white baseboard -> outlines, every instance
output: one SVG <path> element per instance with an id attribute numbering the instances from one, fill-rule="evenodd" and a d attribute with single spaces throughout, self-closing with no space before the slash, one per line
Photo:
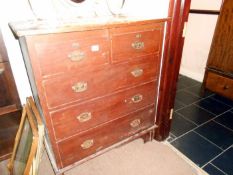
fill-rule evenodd
<path id="1" fill-rule="evenodd" d="M 190 70 L 186 69 L 182 67 L 180 69 L 180 74 L 184 75 L 188 77 L 198 81 L 201 82 L 202 82 L 204 77 L 204 73 L 200 73 L 194 72 Z"/>

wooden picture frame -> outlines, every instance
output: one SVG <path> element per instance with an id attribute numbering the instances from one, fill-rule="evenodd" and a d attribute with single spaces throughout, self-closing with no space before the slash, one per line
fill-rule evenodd
<path id="1" fill-rule="evenodd" d="M 31 110 L 34 115 L 32 116 L 36 117 L 33 119 L 35 120 L 37 124 L 38 134 L 38 144 L 37 151 L 35 157 L 33 161 L 33 166 L 32 173 L 33 175 L 37 175 L 40 161 L 42 157 L 44 139 L 45 131 L 45 127 L 42 121 L 41 117 L 37 108 L 34 102 L 32 97 L 28 97 L 30 98 L 27 98 L 27 103 L 29 106 Z"/>
<path id="2" fill-rule="evenodd" d="M 12 156 L 8 164 L 8 169 L 10 173 L 10 175 L 35 175 L 37 174 L 43 146 L 44 130 L 44 126 L 41 119 L 38 111 L 36 107 L 32 98 L 33 97 L 28 97 L 26 105 L 24 105 L 21 119 L 18 131 L 16 135 Z"/>

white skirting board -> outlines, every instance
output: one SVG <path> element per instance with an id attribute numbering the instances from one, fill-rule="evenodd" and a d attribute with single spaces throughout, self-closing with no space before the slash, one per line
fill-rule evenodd
<path id="1" fill-rule="evenodd" d="M 184 67 L 181 66 L 180 70 L 180 74 L 188 77 L 198 81 L 201 82 L 203 82 L 204 77 L 204 73 L 199 73 L 201 72 L 198 73 L 194 72 L 184 68 Z"/>

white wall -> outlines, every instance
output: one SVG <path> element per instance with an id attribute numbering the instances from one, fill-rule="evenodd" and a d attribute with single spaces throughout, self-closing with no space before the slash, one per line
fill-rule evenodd
<path id="1" fill-rule="evenodd" d="M 194 14 L 190 13 L 187 27 L 187 31 L 183 51 L 182 61 L 181 64 L 180 73 L 187 76 L 199 81 L 203 80 L 206 64 L 215 28 L 217 20 L 218 15 L 212 15 Z M 191 9 L 196 9 L 215 10 L 219 10 L 221 6 L 222 0 L 192 0 Z"/>
<path id="2" fill-rule="evenodd" d="M 27 6 L 27 0 L 8 0 L 6 1 L 0 0 L 0 25 L 8 54 L 9 59 L 12 69 L 16 84 L 19 94 L 21 102 L 21 103 L 25 103 L 25 98 L 31 95 L 31 91 L 24 64 L 20 48 L 18 42 L 14 37 L 8 26 L 8 22 L 11 21 L 21 20 L 25 20 L 29 18 L 32 18 L 32 14 L 30 10 L 29 6 Z"/>
<path id="3" fill-rule="evenodd" d="M 192 0 L 191 3 L 191 9 L 197 9 L 212 10 L 219 10 L 220 6 L 221 6 L 222 0 Z"/>
<path id="4" fill-rule="evenodd" d="M 7 1 L 0 0 L 0 26 L 2 30 L 3 36 L 8 53 L 8 54 L 16 84 L 22 104 L 24 104 L 27 97 L 32 95 L 29 82 L 26 71 L 24 63 L 18 41 L 14 37 L 8 26 L 8 22 L 13 21 L 20 21 L 30 19 L 35 19 L 35 17 L 31 11 L 28 4 L 28 0 L 5 0 Z M 169 0 L 143 0 L 145 1 L 137 0 L 127 0 L 125 6 L 125 11 L 130 14 L 135 15 L 142 15 L 149 16 L 154 15 L 154 17 L 166 17 L 169 3 Z M 49 16 L 54 19 L 53 13 L 54 14 L 51 10 L 51 6 L 45 4 L 50 0 L 34 0 L 36 6 L 39 7 L 38 2 L 42 3 L 41 6 L 43 10 L 38 12 L 38 13 L 42 12 L 42 16 Z M 101 1 L 105 2 L 105 0 L 87 0 L 84 2 L 96 1 L 100 2 Z M 92 10 L 90 9 L 85 9 L 85 12 Z M 89 5 L 85 7 L 90 7 Z M 137 12 L 140 11 L 140 13 Z"/>

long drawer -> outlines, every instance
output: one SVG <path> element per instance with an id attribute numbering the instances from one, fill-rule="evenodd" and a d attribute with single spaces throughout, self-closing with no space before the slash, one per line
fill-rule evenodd
<path id="1" fill-rule="evenodd" d="M 133 57 L 139 57 L 148 54 L 156 53 L 160 53 L 162 47 L 163 27 L 163 23 L 159 24 L 155 24 L 136 26 L 127 27 L 115 28 L 111 30 L 111 37 L 112 43 L 111 47 L 112 51 L 112 61 L 115 62 L 119 62 L 126 61 Z"/>
<path id="2" fill-rule="evenodd" d="M 65 74 L 69 71 L 78 70 L 82 69 L 82 71 L 88 70 L 94 66 L 108 64 L 110 60 L 109 56 L 110 52 L 108 30 L 96 30 L 94 31 L 76 32 L 70 33 L 56 34 L 42 35 L 37 37 L 33 37 L 32 43 L 34 43 L 35 55 L 37 58 L 41 75 L 43 77 L 48 77 L 48 76 Z"/>
<path id="3" fill-rule="evenodd" d="M 230 78 L 225 77 L 217 74 L 216 73 L 208 72 L 206 82 L 206 88 L 219 94 L 227 97 L 233 99 L 233 80 Z"/>
<path id="4" fill-rule="evenodd" d="M 144 109 L 118 119 L 111 122 L 92 129 L 86 132 L 81 133 L 75 136 L 64 141 L 58 143 L 60 153 L 63 166 L 69 165 L 100 150 L 109 146 L 114 143 L 119 141 L 151 126 L 153 126 L 154 122 L 155 115 L 154 110 L 154 106 Z"/>
<path id="5" fill-rule="evenodd" d="M 142 84 L 156 79 L 158 75 L 158 71 L 159 63 L 157 55 L 148 55 L 146 56 L 134 61 L 121 64 L 104 66 L 104 68 L 91 70 L 87 73 L 85 72 L 77 72 L 77 74 L 68 75 L 46 80 L 42 82 L 45 93 L 46 98 L 48 107 L 51 108 L 64 104 L 68 103 L 81 101 L 93 98 L 102 96 L 123 88 L 130 87 L 134 85 Z"/>
<path id="6" fill-rule="evenodd" d="M 55 132 L 56 138 L 58 140 L 71 136 L 82 131 L 87 130 L 98 125 L 111 120 L 115 119 L 120 116 L 125 115 L 136 110 L 147 106 L 155 103 L 156 91 L 156 81 L 134 88 L 109 96 L 95 100 L 90 101 L 86 103 L 80 104 L 61 110 L 51 113 L 52 120 Z"/>

